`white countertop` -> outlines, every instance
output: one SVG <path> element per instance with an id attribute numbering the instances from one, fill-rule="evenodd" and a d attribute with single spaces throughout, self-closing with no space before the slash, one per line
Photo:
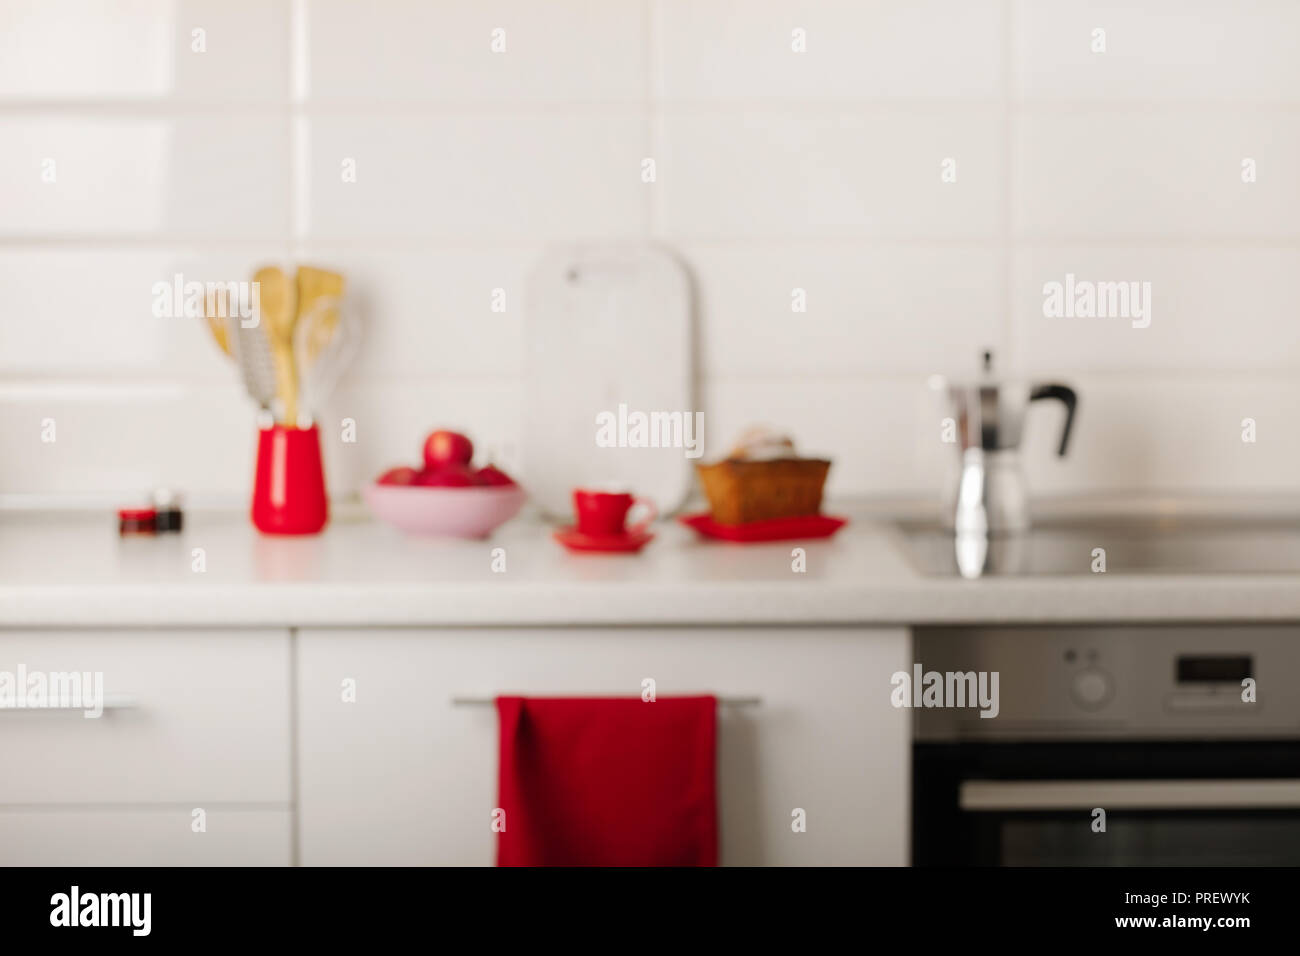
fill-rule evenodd
<path id="1" fill-rule="evenodd" d="M 639 555 L 571 555 L 551 539 L 549 526 L 521 516 L 484 542 L 412 538 L 363 518 L 338 518 L 317 538 L 272 538 L 256 534 L 242 514 L 188 514 L 185 534 L 121 540 L 112 514 L 36 512 L 0 514 L 0 627 L 61 626 L 499 626 L 724 624 L 847 625 L 997 622 L 1018 623 L 1146 621 L 1300 621 L 1300 574 L 1183 575 L 1084 575 L 966 580 L 922 576 L 908 563 L 891 528 L 866 509 L 856 512 L 853 522 L 830 540 L 740 546 L 702 540 L 676 523 L 660 523 L 656 539 Z M 791 571 L 791 548 L 806 547 L 807 573 Z M 491 571 L 494 548 L 505 549 L 506 572 Z M 192 571 L 193 548 L 204 548 L 206 571 Z"/>

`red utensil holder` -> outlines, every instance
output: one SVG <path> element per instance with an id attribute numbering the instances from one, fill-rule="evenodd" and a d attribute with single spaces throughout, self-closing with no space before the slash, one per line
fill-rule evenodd
<path id="1" fill-rule="evenodd" d="M 318 533 L 328 521 L 328 507 L 318 429 L 315 425 L 302 429 L 278 424 L 259 431 L 255 478 L 252 502 L 252 522 L 259 530 L 267 534 L 304 535 Z"/>

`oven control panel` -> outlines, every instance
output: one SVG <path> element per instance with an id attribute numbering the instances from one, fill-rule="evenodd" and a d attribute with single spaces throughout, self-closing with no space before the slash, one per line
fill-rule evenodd
<path id="1" fill-rule="evenodd" d="M 914 680 L 923 690 L 911 700 L 917 740 L 961 739 L 1289 737 L 1300 737 L 1300 626 L 1221 626 L 1158 626 L 1017 628 L 924 628 L 914 631 Z M 983 694 L 982 706 L 972 708 L 959 692 L 965 686 Z"/>

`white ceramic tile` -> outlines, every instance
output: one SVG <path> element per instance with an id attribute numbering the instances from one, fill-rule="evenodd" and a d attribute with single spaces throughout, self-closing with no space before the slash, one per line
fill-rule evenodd
<path id="1" fill-rule="evenodd" d="M 236 385 L 195 388 L 177 385 L 98 387 L 50 384 L 0 387 L 0 446 L 6 450 L 5 465 L 0 472 L 0 492 L 15 494 L 123 495 L 127 505 L 152 488 L 166 485 L 197 496 L 245 493 L 251 480 L 252 454 L 255 443 L 255 409 Z M 54 442 L 42 441 L 48 419 L 53 421 Z"/>
<path id="2" fill-rule="evenodd" d="M 939 493 L 945 449 L 939 442 L 939 427 L 924 377 L 918 376 L 914 382 L 906 379 L 884 382 L 823 382 L 721 383 L 708 385 L 705 394 L 705 461 L 725 455 L 743 429 L 761 423 L 791 436 L 801 455 L 827 457 L 833 461 L 827 484 L 827 495 L 841 496 L 906 492 L 912 494 Z"/>
<path id="3" fill-rule="evenodd" d="M 867 372 L 947 373 L 971 370 L 983 349 L 1005 349 L 1004 260 L 1001 250 L 987 245 L 948 246 L 818 243 L 769 245 L 685 245 L 681 254 L 695 275 L 703 352 L 701 365 L 709 377 L 846 375 Z M 801 289 L 805 311 L 795 311 L 799 298 Z"/>
<path id="4" fill-rule="evenodd" d="M 1001 95 L 1003 78 L 1004 20 L 999 0 L 924 0 L 898 4 L 889 0 L 833 0 L 829 2 L 792 4 L 783 0 L 655 0 L 659 10 L 662 94 L 671 100 L 776 98 L 985 97 Z"/>
<path id="5" fill-rule="evenodd" d="M 1026 426 L 1024 455 L 1030 486 L 1036 494 L 1154 489 L 1189 492 L 1268 491 L 1294 493 L 1300 458 L 1294 424 L 1300 414 L 1300 387 L 1290 380 L 1252 380 L 1249 376 L 1185 378 L 1072 376 L 1068 381 L 1079 391 L 1079 406 L 1067 457 L 1055 456 L 1061 413 L 1057 408 L 1034 409 Z M 1242 419 L 1256 419 L 1256 442 L 1242 442 Z"/>
<path id="6" fill-rule="evenodd" d="M 644 233 L 647 204 L 641 179 L 641 160 L 647 153 L 648 125 L 636 112 L 621 115 L 583 116 L 550 114 L 475 116 L 470 115 L 322 116 L 312 119 L 310 133 L 310 235 L 321 237 L 541 238 L 635 236 Z M 355 181 L 345 181 L 345 161 L 355 162 Z"/>
<path id="7" fill-rule="evenodd" d="M 1116 371 L 1233 369 L 1243 371 L 1300 367 L 1300 343 L 1291 284 L 1300 271 L 1300 250 L 1293 248 L 1218 246 L 1126 247 L 1045 245 L 1018 251 L 1015 258 L 1014 306 L 1016 351 L 1025 368 Z M 1134 327 L 1132 318 L 1061 318 L 1044 316 L 1044 283 L 1065 283 L 1067 274 L 1074 274 L 1076 282 L 1150 282 L 1150 324 L 1145 328 Z"/>
<path id="8" fill-rule="evenodd" d="M 348 0 L 312 0 L 307 6 L 310 62 L 309 95 L 314 100 L 404 102 L 453 100 L 457 102 L 642 101 L 648 89 L 644 4 L 601 0 L 549 0 L 545 4 L 523 0 L 440 0 L 436 3 L 406 0 L 361 4 Z M 505 52 L 493 52 L 493 43 L 503 38 Z"/>
<path id="9" fill-rule="evenodd" d="M 995 114 L 973 109 L 957 112 L 835 114 L 828 112 L 676 112 L 666 116 L 664 153 L 658 180 L 667 234 L 675 238 L 896 237 L 978 238 L 998 235 L 1003 220 L 1000 125 Z M 944 160 L 955 160 L 956 182 L 942 181 Z"/>
<path id="10" fill-rule="evenodd" d="M 116 0 L 110 4 L 93 0 L 0 0 L 0 100 L 71 100 L 155 99 L 261 101 L 284 98 L 287 93 L 288 0 L 231 3 L 220 0 Z"/>
<path id="11" fill-rule="evenodd" d="M 522 372 L 522 331 L 526 279 L 541 247 L 511 245 L 476 249 L 431 247 L 416 251 L 406 249 L 383 252 L 308 250 L 305 259 L 342 272 L 349 282 L 350 299 L 363 324 L 363 338 L 353 374 L 359 380 L 383 381 L 391 378 L 432 376 L 517 375 Z M 505 311 L 493 311 L 498 303 Z"/>
<path id="12" fill-rule="evenodd" d="M 0 116 L 0 182 L 1 232 L 8 235 L 117 234 L 160 233 L 189 236 L 283 237 L 287 232 L 287 122 L 261 114 L 156 118 L 106 118 L 93 115 L 21 115 Z"/>
<path id="13" fill-rule="evenodd" d="M 1023 97 L 1132 100 L 1178 98 L 1276 100 L 1300 99 L 1300 57 L 1296 57 L 1296 40 L 1300 33 L 1300 6 L 1289 0 L 1257 0 L 1248 3 L 1225 0 L 1149 0 L 1143 3 L 1097 0 L 1015 0 L 1017 90 Z M 1104 52 L 1094 52 L 1094 30 L 1104 30 Z"/>
<path id="14" fill-rule="evenodd" d="M 1206 237 L 1275 238 L 1300 236 L 1300 181 L 1292 172 L 1300 166 L 1300 122 L 1292 112 L 1256 111 L 1187 110 L 1102 112 L 1092 110 L 1037 112 L 1019 117 L 1015 164 L 1015 227 L 1019 235 L 1031 237 L 1179 238 Z M 1243 159 L 1254 159 L 1256 182 L 1243 182 Z"/>
<path id="15" fill-rule="evenodd" d="M 0 247 L 0 288 L 4 288 L 6 317 L 0 323 L 0 371 L 45 376 L 80 375 L 98 379 L 128 378 L 133 380 L 230 382 L 234 376 L 233 364 L 220 353 L 201 319 L 186 317 L 181 310 L 168 315 L 155 314 L 156 285 L 161 282 L 173 289 L 178 273 L 183 283 L 248 281 L 259 264 L 279 261 L 278 249 L 270 247 L 215 252 L 196 249 L 130 249 L 96 246 L 92 247 Z M 175 297 L 158 301 L 162 310 Z"/>

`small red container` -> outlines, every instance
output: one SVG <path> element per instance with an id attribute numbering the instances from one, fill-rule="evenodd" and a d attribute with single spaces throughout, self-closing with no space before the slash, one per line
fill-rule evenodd
<path id="1" fill-rule="evenodd" d="M 157 511 L 153 508 L 124 508 L 119 510 L 119 534 L 124 537 L 134 535 L 152 535 L 156 533 Z"/>
<path id="2" fill-rule="evenodd" d="M 328 508 L 318 428 L 314 425 L 305 429 L 277 425 L 259 431 L 256 469 L 251 511 L 253 524 L 265 534 L 304 535 L 318 533 L 328 521 Z"/>

